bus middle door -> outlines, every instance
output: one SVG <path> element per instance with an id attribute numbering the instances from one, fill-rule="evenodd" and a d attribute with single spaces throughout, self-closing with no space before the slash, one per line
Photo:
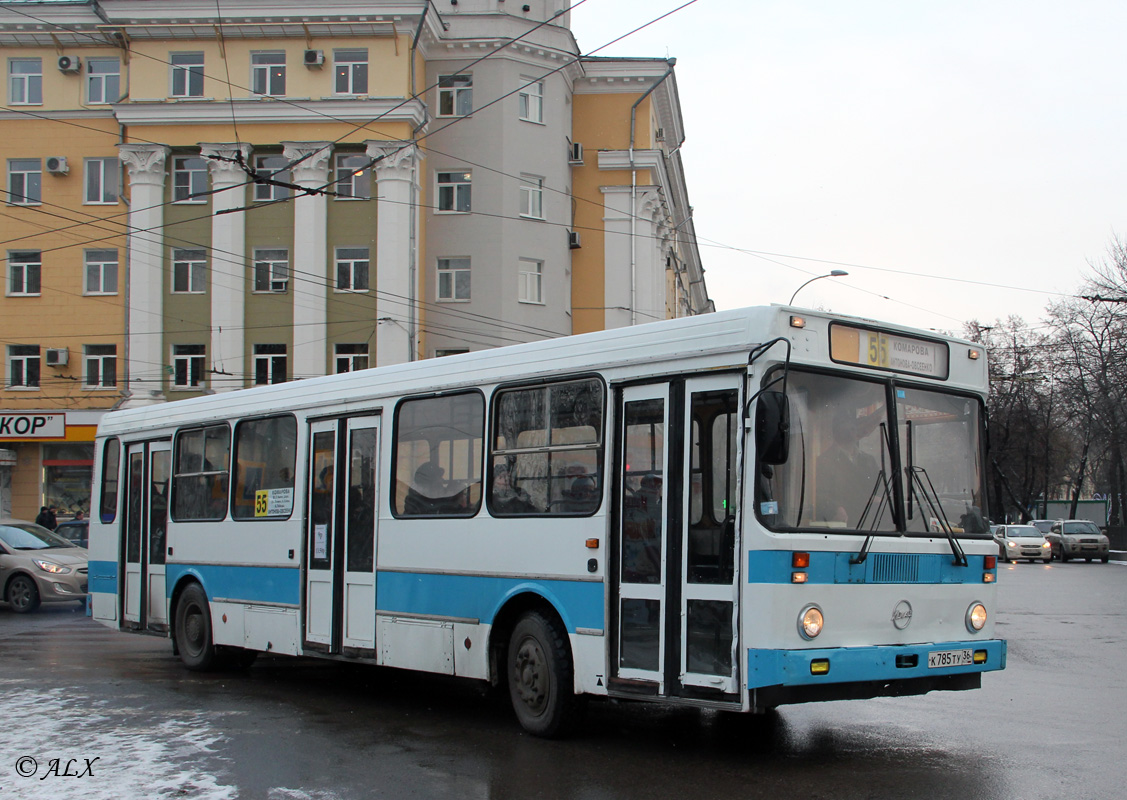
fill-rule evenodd
<path id="1" fill-rule="evenodd" d="M 312 452 L 309 461 L 309 511 L 305 565 L 305 648 L 323 653 L 375 657 L 375 562 L 379 444 L 379 416 L 318 421 L 311 425 Z"/>
<path id="2" fill-rule="evenodd" d="M 124 627 L 157 631 L 168 631 L 168 619 L 165 572 L 169 487 L 171 464 L 171 444 L 168 440 L 127 445 L 127 498 L 124 530 L 125 536 L 121 553 L 122 595 L 122 617 Z"/>

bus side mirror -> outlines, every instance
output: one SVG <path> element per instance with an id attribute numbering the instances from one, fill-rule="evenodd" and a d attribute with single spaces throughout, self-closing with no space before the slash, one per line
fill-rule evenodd
<path id="1" fill-rule="evenodd" d="M 758 399 L 755 418 L 756 445 L 758 461 L 763 464 L 774 465 L 784 464 L 788 460 L 790 421 L 789 400 L 783 392 L 767 391 L 762 393 Z"/>

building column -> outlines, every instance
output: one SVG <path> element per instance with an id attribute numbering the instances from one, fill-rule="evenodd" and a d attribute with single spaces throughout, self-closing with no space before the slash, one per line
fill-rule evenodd
<path id="1" fill-rule="evenodd" d="M 294 201 L 293 294 L 293 377 L 297 379 L 327 374 L 327 298 L 336 277 L 328 269 L 327 244 L 327 194 L 298 194 Z M 326 189 L 329 179 L 329 165 L 332 149 L 332 142 L 283 142 L 285 158 L 292 163 L 293 182 L 298 185 L 320 190 Z"/>
<path id="2" fill-rule="evenodd" d="M 163 392 L 164 366 L 171 362 L 163 347 L 163 294 L 164 256 L 163 215 L 166 173 L 165 164 L 171 148 L 158 144 L 120 144 L 119 155 L 128 172 L 130 188 L 128 251 L 125 283 L 127 294 L 125 353 L 125 408 L 165 401 Z"/>
<path id="3" fill-rule="evenodd" d="M 660 189 L 655 186 L 638 187 L 635 200 L 634 247 L 636 285 L 634 303 L 634 324 L 643 324 L 665 319 L 667 310 L 666 300 L 665 249 L 665 211 L 664 198 Z"/>
<path id="4" fill-rule="evenodd" d="M 250 163 L 251 146 L 245 144 L 231 143 L 212 144 L 200 143 L 201 155 L 208 160 L 213 201 L 211 270 L 210 274 L 211 334 L 209 360 L 216 375 L 210 386 L 217 392 L 234 390 L 247 385 L 245 345 L 245 302 L 248 260 L 245 253 L 245 226 L 246 214 L 244 210 L 226 212 L 233 209 L 243 209 L 246 204 L 248 175 L 241 165 Z"/>
<path id="5" fill-rule="evenodd" d="M 393 142 L 368 141 L 366 153 L 370 158 L 379 159 L 374 165 L 377 199 L 377 251 L 375 255 L 377 302 L 376 367 L 415 360 L 415 332 L 419 324 L 417 308 L 419 220 L 418 201 L 421 152 L 416 146 Z M 408 316 L 404 320 L 405 305 Z"/>
<path id="6" fill-rule="evenodd" d="M 604 198 L 604 251 L 603 255 L 604 275 L 603 301 L 604 313 L 604 330 L 627 327 L 631 324 L 632 293 L 631 287 L 631 186 L 614 185 L 601 187 Z"/>

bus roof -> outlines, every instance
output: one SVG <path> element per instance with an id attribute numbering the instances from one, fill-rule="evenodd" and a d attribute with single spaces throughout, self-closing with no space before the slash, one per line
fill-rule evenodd
<path id="1" fill-rule="evenodd" d="M 417 394 L 473 386 L 614 369 L 614 380 L 630 380 L 682 372 L 684 359 L 693 359 L 693 369 L 743 368 L 753 347 L 781 336 L 792 340 L 792 363 L 830 366 L 828 335 L 829 323 L 838 322 L 949 343 L 951 347 L 951 373 L 941 386 L 985 395 L 987 383 L 985 349 L 964 340 L 875 321 L 776 304 L 727 311 L 484 350 L 463 354 L 293 381 L 123 409 L 105 414 L 99 426 L 99 436 L 185 424 L 213 419 L 250 416 L 322 405 L 331 396 L 344 411 L 369 407 L 372 401 L 382 397 Z M 764 356 L 764 361 L 782 362 L 786 349 L 780 346 Z M 804 328 L 792 328 L 791 317 L 802 316 Z M 839 364 L 840 369 L 861 373 L 871 371 Z M 981 352 L 973 362 L 965 354 L 971 348 Z"/>

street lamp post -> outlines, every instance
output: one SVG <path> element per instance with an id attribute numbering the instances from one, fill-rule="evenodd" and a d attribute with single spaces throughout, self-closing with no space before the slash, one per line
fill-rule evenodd
<path id="1" fill-rule="evenodd" d="M 804 287 L 817 280 L 832 277 L 841 277 L 849 275 L 847 271 L 839 269 L 834 269 L 829 273 L 817 276 L 808 280 L 799 286 L 792 295 L 789 304 L 793 305 L 795 297 Z"/>

